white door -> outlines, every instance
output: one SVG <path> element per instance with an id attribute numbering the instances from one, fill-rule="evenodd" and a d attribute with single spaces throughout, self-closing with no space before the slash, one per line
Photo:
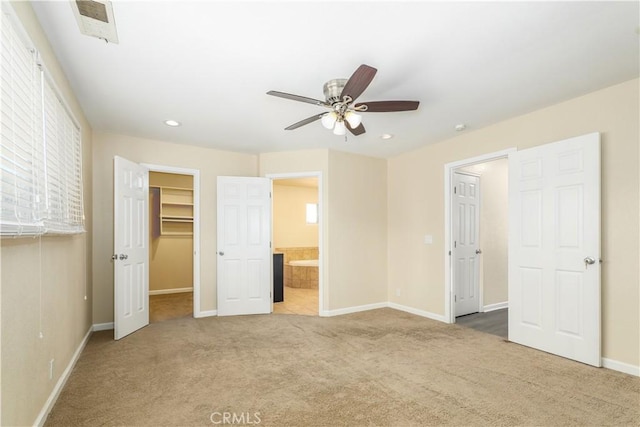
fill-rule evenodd
<path id="1" fill-rule="evenodd" d="M 479 251 L 478 243 L 479 231 L 479 180 L 477 176 L 454 172 L 453 177 L 453 201 L 452 205 L 453 213 L 453 269 L 455 312 L 455 316 L 459 316 L 479 312 L 479 265 L 478 261 Z"/>
<path id="2" fill-rule="evenodd" d="M 217 177 L 217 290 L 218 316 L 271 313 L 271 287 L 272 281 L 271 264 L 271 180 L 266 178 L 244 177 Z"/>
<path id="3" fill-rule="evenodd" d="M 148 261 L 149 257 L 148 248 L 149 235 L 148 214 L 148 169 L 140 165 L 116 156 L 114 160 L 114 304 L 114 334 L 116 340 L 121 338 L 149 324 L 148 293 Z"/>
<path id="4" fill-rule="evenodd" d="M 509 160 L 509 340 L 595 366 L 600 365 L 600 136 L 595 133 L 512 153 Z"/>

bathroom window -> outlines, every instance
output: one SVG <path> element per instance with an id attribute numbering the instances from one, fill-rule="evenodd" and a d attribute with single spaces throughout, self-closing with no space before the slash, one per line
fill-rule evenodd
<path id="1" fill-rule="evenodd" d="M 315 204 L 310 203 L 306 204 L 306 223 L 309 224 L 317 224 L 318 222 L 318 205 L 316 204 Z"/>

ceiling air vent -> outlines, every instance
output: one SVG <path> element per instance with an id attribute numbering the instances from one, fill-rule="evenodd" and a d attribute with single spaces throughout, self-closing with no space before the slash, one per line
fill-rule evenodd
<path id="1" fill-rule="evenodd" d="M 71 2 L 74 13 L 78 22 L 80 32 L 85 35 L 99 38 L 112 43 L 118 43 L 118 39 L 111 1 L 107 0 L 100 1 L 84 0 L 77 0 Z"/>

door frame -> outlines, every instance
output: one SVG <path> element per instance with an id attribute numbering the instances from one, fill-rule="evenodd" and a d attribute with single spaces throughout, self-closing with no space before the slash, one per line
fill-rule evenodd
<path id="1" fill-rule="evenodd" d="M 154 164 L 140 163 L 149 169 L 149 172 L 157 172 L 188 175 L 193 176 L 193 197 L 194 201 L 193 212 L 193 317 L 196 318 L 209 316 L 212 314 L 201 312 L 200 307 L 200 214 L 200 171 L 197 169 L 186 168 Z"/>
<path id="2" fill-rule="evenodd" d="M 324 277 L 323 237 L 324 223 L 323 187 L 322 171 L 311 171 L 313 172 L 281 173 L 270 173 L 265 175 L 265 177 L 271 179 L 273 187 L 273 180 L 302 178 L 317 178 L 318 204 L 318 262 L 319 266 L 318 271 L 318 314 L 320 317 L 327 316 L 324 309 L 325 305 L 325 290 L 323 277 Z M 273 214 L 272 216 L 272 237 L 273 235 Z M 273 298 L 272 300 L 272 312 L 273 310 Z M 272 199 L 272 210 L 273 208 L 273 197 Z"/>
<path id="3" fill-rule="evenodd" d="M 455 173 L 474 177 L 478 179 L 478 194 L 477 213 L 478 219 L 477 223 L 478 231 L 478 235 L 480 235 L 480 224 L 482 204 L 481 200 L 482 194 L 481 174 L 457 170 L 462 167 L 452 169 L 451 173 L 452 181 L 453 183 L 453 177 Z M 480 274 L 482 270 L 480 267 L 480 263 L 477 263 L 476 267 L 478 278 L 477 276 L 478 306 L 478 312 L 483 312 L 483 280 L 481 280 Z M 453 220 L 454 210 L 451 210 L 451 222 L 452 226 L 451 231 L 452 238 L 454 234 L 455 223 Z M 452 285 L 454 280 L 453 273 L 454 267 L 454 263 L 451 263 Z M 455 320 L 455 308 L 456 302 L 454 297 L 453 308 L 453 317 Z M 449 202 L 453 204 L 453 193 Z M 479 238 L 478 240 L 477 245 L 480 246 Z M 455 293 L 455 289 L 451 290 Z"/>
<path id="4" fill-rule="evenodd" d="M 444 319 L 445 323 L 455 323 L 455 310 L 453 294 L 454 292 L 452 266 L 451 260 L 453 235 L 452 218 L 452 205 L 453 173 L 457 168 L 465 167 L 500 159 L 507 158 L 510 153 L 517 151 L 515 147 L 484 154 L 474 157 L 448 163 L 444 165 L 444 205 L 445 209 L 444 216 L 445 223 L 444 230 L 444 237 L 445 241 L 444 248 L 445 277 L 444 290 L 444 304 L 445 308 Z M 483 300 L 482 291 L 482 284 L 480 280 L 480 304 Z"/>

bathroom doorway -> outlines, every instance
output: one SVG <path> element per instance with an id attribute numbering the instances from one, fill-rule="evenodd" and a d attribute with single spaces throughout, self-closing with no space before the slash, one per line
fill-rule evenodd
<path id="1" fill-rule="evenodd" d="M 274 283 L 274 291 L 273 314 L 291 314 L 319 316 L 321 304 L 321 268 L 320 231 L 321 225 L 319 179 L 317 175 L 280 178 L 273 178 L 272 193 L 272 232 L 274 259 L 282 258 L 282 300 L 279 301 L 278 283 Z M 274 268 L 278 269 L 279 262 L 274 260 Z"/>

